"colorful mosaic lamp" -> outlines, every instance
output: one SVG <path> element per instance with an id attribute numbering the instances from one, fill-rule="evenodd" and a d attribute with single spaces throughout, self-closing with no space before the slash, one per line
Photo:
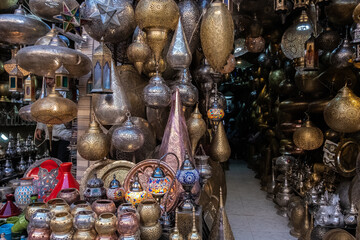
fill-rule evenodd
<path id="1" fill-rule="evenodd" d="M 136 207 L 140 203 L 145 199 L 146 199 L 146 191 L 144 191 L 139 181 L 138 173 L 135 174 L 134 180 L 130 188 L 126 193 L 125 196 L 125 200 L 129 203 Z"/>
<path id="2" fill-rule="evenodd" d="M 212 126 L 216 129 L 221 120 L 224 118 L 225 113 L 223 109 L 218 105 L 218 96 L 216 92 L 213 104 L 211 106 L 207 112 L 208 119 L 209 119 Z"/>
<path id="3" fill-rule="evenodd" d="M 184 199 L 180 205 L 180 209 L 187 211 L 192 211 L 193 206 L 195 206 L 195 204 L 192 199 L 191 192 L 191 191 L 195 184 L 199 181 L 200 177 L 198 170 L 196 169 L 194 165 L 191 161 L 187 152 L 185 154 L 185 159 L 180 169 L 177 171 L 176 176 L 177 179 L 181 184 L 185 191 Z"/>
<path id="4" fill-rule="evenodd" d="M 169 152 L 170 153 L 167 153 L 159 159 L 158 164 L 158 165 L 154 170 L 151 176 L 148 181 L 148 191 L 158 202 L 160 205 L 161 200 L 167 192 L 171 189 L 173 182 L 167 177 L 166 176 L 163 170 L 162 170 L 160 166 L 160 162 L 168 155 L 173 155 L 177 159 L 178 165 L 179 167 L 179 161 L 177 156 L 173 153 Z"/>

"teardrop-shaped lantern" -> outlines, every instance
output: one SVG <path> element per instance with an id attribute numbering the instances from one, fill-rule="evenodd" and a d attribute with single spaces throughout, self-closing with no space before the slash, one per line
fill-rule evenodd
<path id="1" fill-rule="evenodd" d="M 171 98 L 171 92 L 170 88 L 166 85 L 163 79 L 163 78 L 158 75 L 155 75 L 155 76 L 151 78 L 149 84 L 144 88 L 143 93 L 144 100 L 147 107 L 156 108 L 161 108 L 166 107 L 170 104 Z"/>
<path id="2" fill-rule="evenodd" d="M 314 150 L 320 147 L 323 143 L 324 139 L 322 131 L 318 128 L 309 120 L 307 120 L 302 126 L 302 127 L 297 129 L 294 133 L 293 136 L 293 140 L 296 146 L 304 150 Z"/>
<path id="3" fill-rule="evenodd" d="M 77 149 L 81 157 L 82 157 L 87 160 L 91 161 L 95 161 L 104 159 L 107 155 L 109 151 L 110 143 L 109 145 L 108 139 L 99 126 L 99 124 L 93 119 L 90 125 L 85 134 L 82 135 L 77 143 Z"/>
<path id="4" fill-rule="evenodd" d="M 214 1 L 207 10 L 202 20 L 200 29 L 200 33 L 201 43 L 204 54 L 206 58 L 214 69 L 219 72 L 226 63 L 229 56 L 233 49 L 234 39 L 234 25 L 232 17 L 230 13 L 225 4 L 224 4 L 219 1 Z"/>
<path id="5" fill-rule="evenodd" d="M 143 146 L 144 142 L 144 135 L 139 128 L 136 127 L 133 123 L 130 118 L 131 116 L 129 112 L 127 115 L 128 118 L 123 125 L 115 129 L 112 135 L 111 141 L 114 148 L 123 152 L 134 152 Z"/>
<path id="6" fill-rule="evenodd" d="M 345 86 L 339 92 L 327 105 L 324 110 L 324 118 L 327 125 L 332 129 L 338 132 L 345 133 L 349 133 L 356 132 L 360 130 L 360 98 L 355 95 L 352 90 Z"/>
<path id="7" fill-rule="evenodd" d="M 195 105 L 198 101 L 198 89 L 191 83 L 192 79 L 191 74 L 189 69 L 185 68 L 183 70 L 179 72 L 178 76 L 175 82 L 171 87 L 172 90 L 175 91 L 175 89 L 179 89 L 180 94 L 181 98 L 182 104 L 187 107 L 191 107 Z"/>
<path id="8" fill-rule="evenodd" d="M 207 127 L 206 123 L 202 117 L 202 115 L 200 112 L 197 104 L 195 109 L 188 120 L 187 123 L 188 130 L 192 148 L 192 154 L 194 157 L 195 153 L 196 147 L 198 143 L 201 138 L 205 133 L 207 129 Z"/>
<path id="9" fill-rule="evenodd" d="M 210 152 L 211 159 L 215 161 L 222 162 L 226 162 L 229 158 L 231 154 L 231 150 L 226 134 L 224 127 L 222 122 L 219 122 L 217 130 L 215 136 L 211 143 Z"/>
<path id="10" fill-rule="evenodd" d="M 188 44 L 191 51 L 193 54 L 200 42 L 200 24 L 198 24 L 198 20 L 200 19 L 200 12 L 199 8 L 194 0 L 181 0 L 178 4 L 180 14 L 182 23 Z"/>
<path id="11" fill-rule="evenodd" d="M 172 99 L 171 111 L 170 112 L 159 151 L 159 156 L 162 156 L 170 151 L 175 154 L 179 157 L 180 165 L 179 167 L 178 164 L 174 157 L 169 155 L 164 158 L 164 161 L 176 172 L 178 168 L 180 167 L 185 159 L 185 154 L 186 152 L 190 153 L 190 141 L 183 111 L 180 96 L 178 88 L 173 94 Z"/>
<path id="12" fill-rule="evenodd" d="M 181 19 L 180 17 L 175 32 L 167 54 L 167 61 L 170 66 L 172 68 L 177 70 L 189 67 L 191 63 L 192 59 L 191 51 L 190 51 L 186 38 L 182 24 Z"/>
<path id="13" fill-rule="evenodd" d="M 129 61 L 133 63 L 139 74 L 143 73 L 142 72 L 143 66 L 147 60 L 148 60 L 151 55 L 151 50 L 147 44 L 146 43 L 144 37 L 145 33 L 141 34 L 142 33 L 139 33 L 133 43 L 128 47 L 127 51 L 127 55 L 129 59 Z M 139 31 L 141 31 L 140 28 Z"/>

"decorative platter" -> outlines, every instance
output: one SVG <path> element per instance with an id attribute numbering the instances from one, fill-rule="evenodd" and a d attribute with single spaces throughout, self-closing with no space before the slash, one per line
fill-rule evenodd
<path id="1" fill-rule="evenodd" d="M 132 168 L 131 168 L 124 181 L 123 187 L 125 188 L 125 191 L 127 191 L 132 183 L 136 173 L 138 173 L 139 180 L 144 190 L 147 190 L 148 182 L 149 177 L 151 176 L 155 168 L 158 164 L 159 160 L 157 159 L 147 159 L 142 161 L 136 165 Z M 175 180 L 171 189 L 168 197 L 168 201 L 166 205 L 166 212 L 172 211 L 176 207 L 178 200 L 180 194 L 182 190 L 181 186 L 176 179 L 175 173 L 169 166 L 169 165 L 164 162 L 160 162 L 160 167 L 164 172 L 167 177 L 171 180 Z M 161 201 L 163 207 L 166 200 L 166 194 Z"/>
<path id="2" fill-rule="evenodd" d="M 106 166 L 106 165 L 110 164 L 114 162 L 114 160 L 107 159 L 105 160 L 101 160 L 96 162 L 87 168 L 82 178 L 81 177 L 80 188 L 80 194 L 83 195 L 83 193 L 86 187 L 87 182 L 92 178 L 94 178 L 95 174 L 97 174 L 99 170 Z"/>
<path id="3" fill-rule="evenodd" d="M 108 188 L 110 183 L 113 179 L 114 174 L 115 175 L 117 180 L 123 185 L 125 179 L 131 168 L 132 168 L 136 165 L 134 163 L 126 160 L 118 160 L 109 164 L 98 170 L 97 177 L 103 180 L 104 183 L 104 187 Z"/>

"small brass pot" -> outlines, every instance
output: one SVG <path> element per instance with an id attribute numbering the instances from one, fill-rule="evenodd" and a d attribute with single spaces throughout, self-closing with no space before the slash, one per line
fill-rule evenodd
<path id="1" fill-rule="evenodd" d="M 43 228 L 50 229 L 51 213 L 49 209 L 38 209 L 31 217 L 29 223 L 30 221 L 29 226 L 30 224 L 32 228 Z"/>
<path id="2" fill-rule="evenodd" d="M 161 209 L 158 203 L 153 199 L 149 199 L 142 201 L 139 205 L 137 209 L 140 215 L 140 222 L 141 226 L 149 227 L 154 225 L 157 224 L 161 214 Z"/>
<path id="3" fill-rule="evenodd" d="M 51 213 L 54 215 L 58 213 L 66 212 L 70 213 L 71 212 L 70 207 L 67 203 L 56 203 L 58 204 L 51 205 L 50 208 Z"/>
<path id="4" fill-rule="evenodd" d="M 29 232 L 28 236 L 28 240 L 49 240 L 50 238 L 50 229 L 44 228 L 34 228 Z"/>
<path id="5" fill-rule="evenodd" d="M 95 212 L 87 210 L 85 211 L 79 211 L 74 217 L 74 223 L 73 221 L 74 227 L 78 230 L 90 230 L 94 229 L 96 218 L 97 217 L 95 213 Z"/>
<path id="6" fill-rule="evenodd" d="M 116 231 L 116 223 L 117 219 L 115 215 L 111 213 L 104 213 L 100 215 L 99 215 L 98 219 L 95 222 L 95 228 L 98 234 L 101 235 L 113 235 Z"/>
<path id="7" fill-rule="evenodd" d="M 75 202 L 80 200 L 80 192 L 75 188 L 69 188 L 67 189 L 63 189 L 58 193 L 57 197 L 62 199 L 64 200 L 70 205 Z"/>
<path id="8" fill-rule="evenodd" d="M 100 200 L 96 200 L 92 205 L 92 208 L 94 212 L 98 215 L 102 214 L 103 213 L 115 213 L 116 211 L 116 207 L 113 201 L 105 199 L 98 199 Z"/>
<path id="9" fill-rule="evenodd" d="M 74 206 L 71 211 L 71 213 L 74 217 L 78 212 L 83 211 L 92 211 L 92 207 L 88 204 L 78 204 Z"/>
<path id="10" fill-rule="evenodd" d="M 141 236 L 141 240 L 153 240 L 158 239 L 161 237 L 162 233 L 162 227 L 160 223 L 158 221 L 155 225 L 151 226 L 142 226 L 141 224 L 140 228 Z"/>
<path id="11" fill-rule="evenodd" d="M 68 212 L 62 212 L 60 213 L 56 213 L 50 222 L 50 227 L 53 233 L 60 234 L 65 234 L 69 233 L 72 229 L 73 225 L 73 219 L 72 215 Z"/>

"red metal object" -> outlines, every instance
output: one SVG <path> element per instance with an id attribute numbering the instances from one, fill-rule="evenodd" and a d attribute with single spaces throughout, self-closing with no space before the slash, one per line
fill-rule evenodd
<path id="1" fill-rule="evenodd" d="M 0 209 L 0 218 L 6 218 L 14 216 L 16 216 L 20 215 L 21 212 L 19 208 L 13 203 L 14 197 L 14 195 L 12 194 L 7 194 L 6 197 L 7 201 L 4 206 Z"/>
<path id="2" fill-rule="evenodd" d="M 72 163 L 68 162 L 60 164 L 59 173 L 57 178 L 59 181 L 55 188 L 54 189 L 51 193 L 45 200 L 45 202 L 46 202 L 51 199 L 56 198 L 58 193 L 61 191 L 59 190 L 70 188 L 75 188 L 79 190 L 79 184 L 71 173 L 71 171 Z"/>

